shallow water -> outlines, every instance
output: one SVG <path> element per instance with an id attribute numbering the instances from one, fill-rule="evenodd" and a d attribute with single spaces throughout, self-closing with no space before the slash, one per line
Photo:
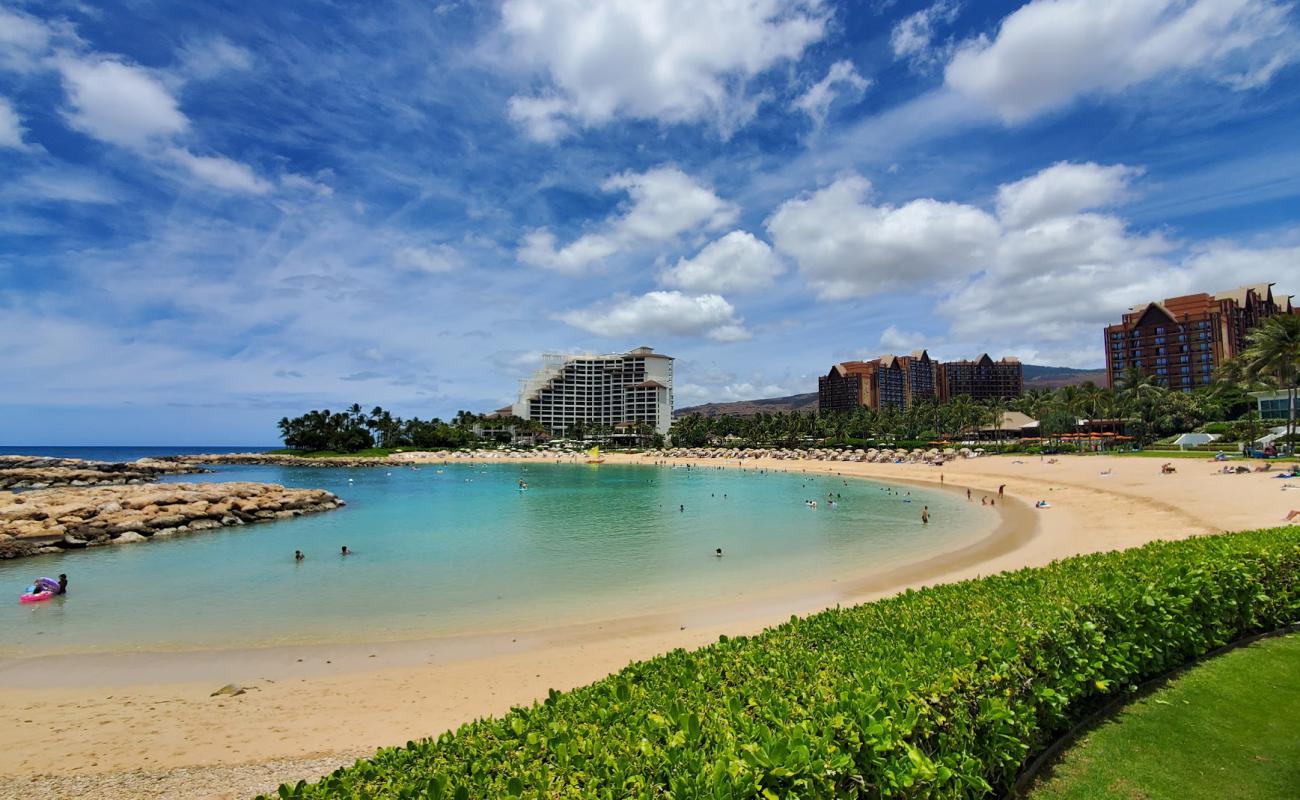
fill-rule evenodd
<path id="1" fill-rule="evenodd" d="M 997 516 L 973 510 L 955 494 L 900 486 L 892 493 L 868 481 L 789 473 L 610 465 L 513 463 L 395 468 L 224 467 L 213 475 L 179 476 L 176 481 L 250 480 L 331 489 L 350 503 L 345 509 L 293 519 L 160 540 L 0 563 L 0 585 L 10 598 L 0 602 L 0 654 L 8 656 L 61 652 L 257 646 L 303 642 L 395 639 L 537 628 L 563 623 L 641 614 L 769 594 L 781 587 L 912 562 L 971 541 L 989 532 Z M 70 594 L 46 603 L 20 606 L 16 598 L 35 576 L 69 573 Z M 920 525 L 921 505 L 931 508 L 931 523 Z M 826 506 L 828 492 L 840 495 L 837 509 Z M 307 560 L 295 564 L 293 550 L 304 550 Z M 808 509 L 805 499 L 819 499 L 819 510 Z M 339 556 L 344 543 L 356 554 Z M 522 476 L 530 489 L 516 490 Z"/>

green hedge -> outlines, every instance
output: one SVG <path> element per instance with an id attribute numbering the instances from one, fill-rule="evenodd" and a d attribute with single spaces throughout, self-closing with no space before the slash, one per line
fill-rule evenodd
<path id="1" fill-rule="evenodd" d="M 697 651 L 676 650 L 569 693 L 552 692 L 546 702 L 466 725 L 454 733 L 389 749 L 313 784 L 280 787 L 281 797 L 418 798 L 976 798 L 1005 793 L 1027 760 L 1100 703 L 1136 684 L 1247 634 L 1300 622 L 1300 527 L 1222 535 L 1070 559 L 1048 566 L 918 591 L 872 603 L 796 619 L 755 636 L 726 639 Z"/>

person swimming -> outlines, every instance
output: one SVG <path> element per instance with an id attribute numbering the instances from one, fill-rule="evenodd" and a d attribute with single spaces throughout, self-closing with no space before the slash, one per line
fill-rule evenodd
<path id="1" fill-rule="evenodd" d="M 341 556 L 347 556 L 352 554 L 352 552 L 345 544 L 341 548 Z"/>
<path id="2" fill-rule="evenodd" d="M 716 548 L 715 551 L 714 555 L 719 558 L 723 557 L 723 552 L 721 548 Z"/>
<path id="3" fill-rule="evenodd" d="M 303 561 L 305 559 L 305 555 L 299 550 L 295 550 L 294 559 L 299 562 Z"/>

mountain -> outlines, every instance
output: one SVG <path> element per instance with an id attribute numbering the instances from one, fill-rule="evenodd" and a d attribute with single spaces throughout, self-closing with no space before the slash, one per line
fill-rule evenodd
<path id="1" fill-rule="evenodd" d="M 816 411 L 818 403 L 818 392 L 781 397 L 721 403 L 709 403 L 674 410 L 674 416 L 682 416 L 693 413 L 697 413 L 707 417 L 718 416 L 750 416 L 760 413 L 798 412 Z"/>
<path id="2" fill-rule="evenodd" d="M 1023 369 L 1025 389 L 1039 388 L 1052 389 L 1068 385 L 1077 385 L 1090 381 L 1100 386 L 1105 386 L 1107 372 L 1103 369 L 1088 370 L 1064 367 L 1056 367 L 1024 364 Z"/>
<path id="3" fill-rule="evenodd" d="M 693 413 L 697 413 L 707 417 L 718 416 L 751 416 L 759 413 L 802 412 L 817 410 L 818 395 L 815 391 L 810 393 L 771 398 L 720 403 L 709 403 L 676 409 L 673 416 L 678 417 Z M 1025 364 L 1023 368 L 1025 389 L 1053 389 L 1068 385 L 1076 385 L 1089 381 L 1105 386 L 1106 374 L 1104 369 L 1089 370 Z"/>

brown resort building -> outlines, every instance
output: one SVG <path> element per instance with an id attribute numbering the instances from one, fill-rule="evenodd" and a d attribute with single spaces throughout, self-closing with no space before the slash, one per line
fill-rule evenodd
<path id="1" fill-rule="evenodd" d="M 847 410 L 861 406 L 877 409 L 888 406 L 905 407 L 922 400 L 945 401 L 954 396 L 964 394 L 982 400 L 998 397 L 1015 397 L 1023 392 L 1023 369 L 1018 359 L 1007 358 L 995 362 L 986 354 L 975 360 L 940 363 L 931 359 L 927 351 L 919 350 L 904 356 L 885 355 L 873 360 L 844 362 L 834 365 L 827 375 L 819 377 L 819 411 Z"/>
<path id="2" fill-rule="evenodd" d="M 1271 283 L 1246 286 L 1212 295 L 1204 293 L 1175 297 L 1134 307 L 1119 322 L 1104 329 L 1108 383 L 1113 388 L 1120 384 L 1125 373 L 1132 368 L 1171 389 L 1188 392 L 1211 383 L 1216 367 L 1245 350 L 1248 333 L 1267 318 L 1280 314 L 1297 313 L 1289 296 L 1274 297 Z"/>

